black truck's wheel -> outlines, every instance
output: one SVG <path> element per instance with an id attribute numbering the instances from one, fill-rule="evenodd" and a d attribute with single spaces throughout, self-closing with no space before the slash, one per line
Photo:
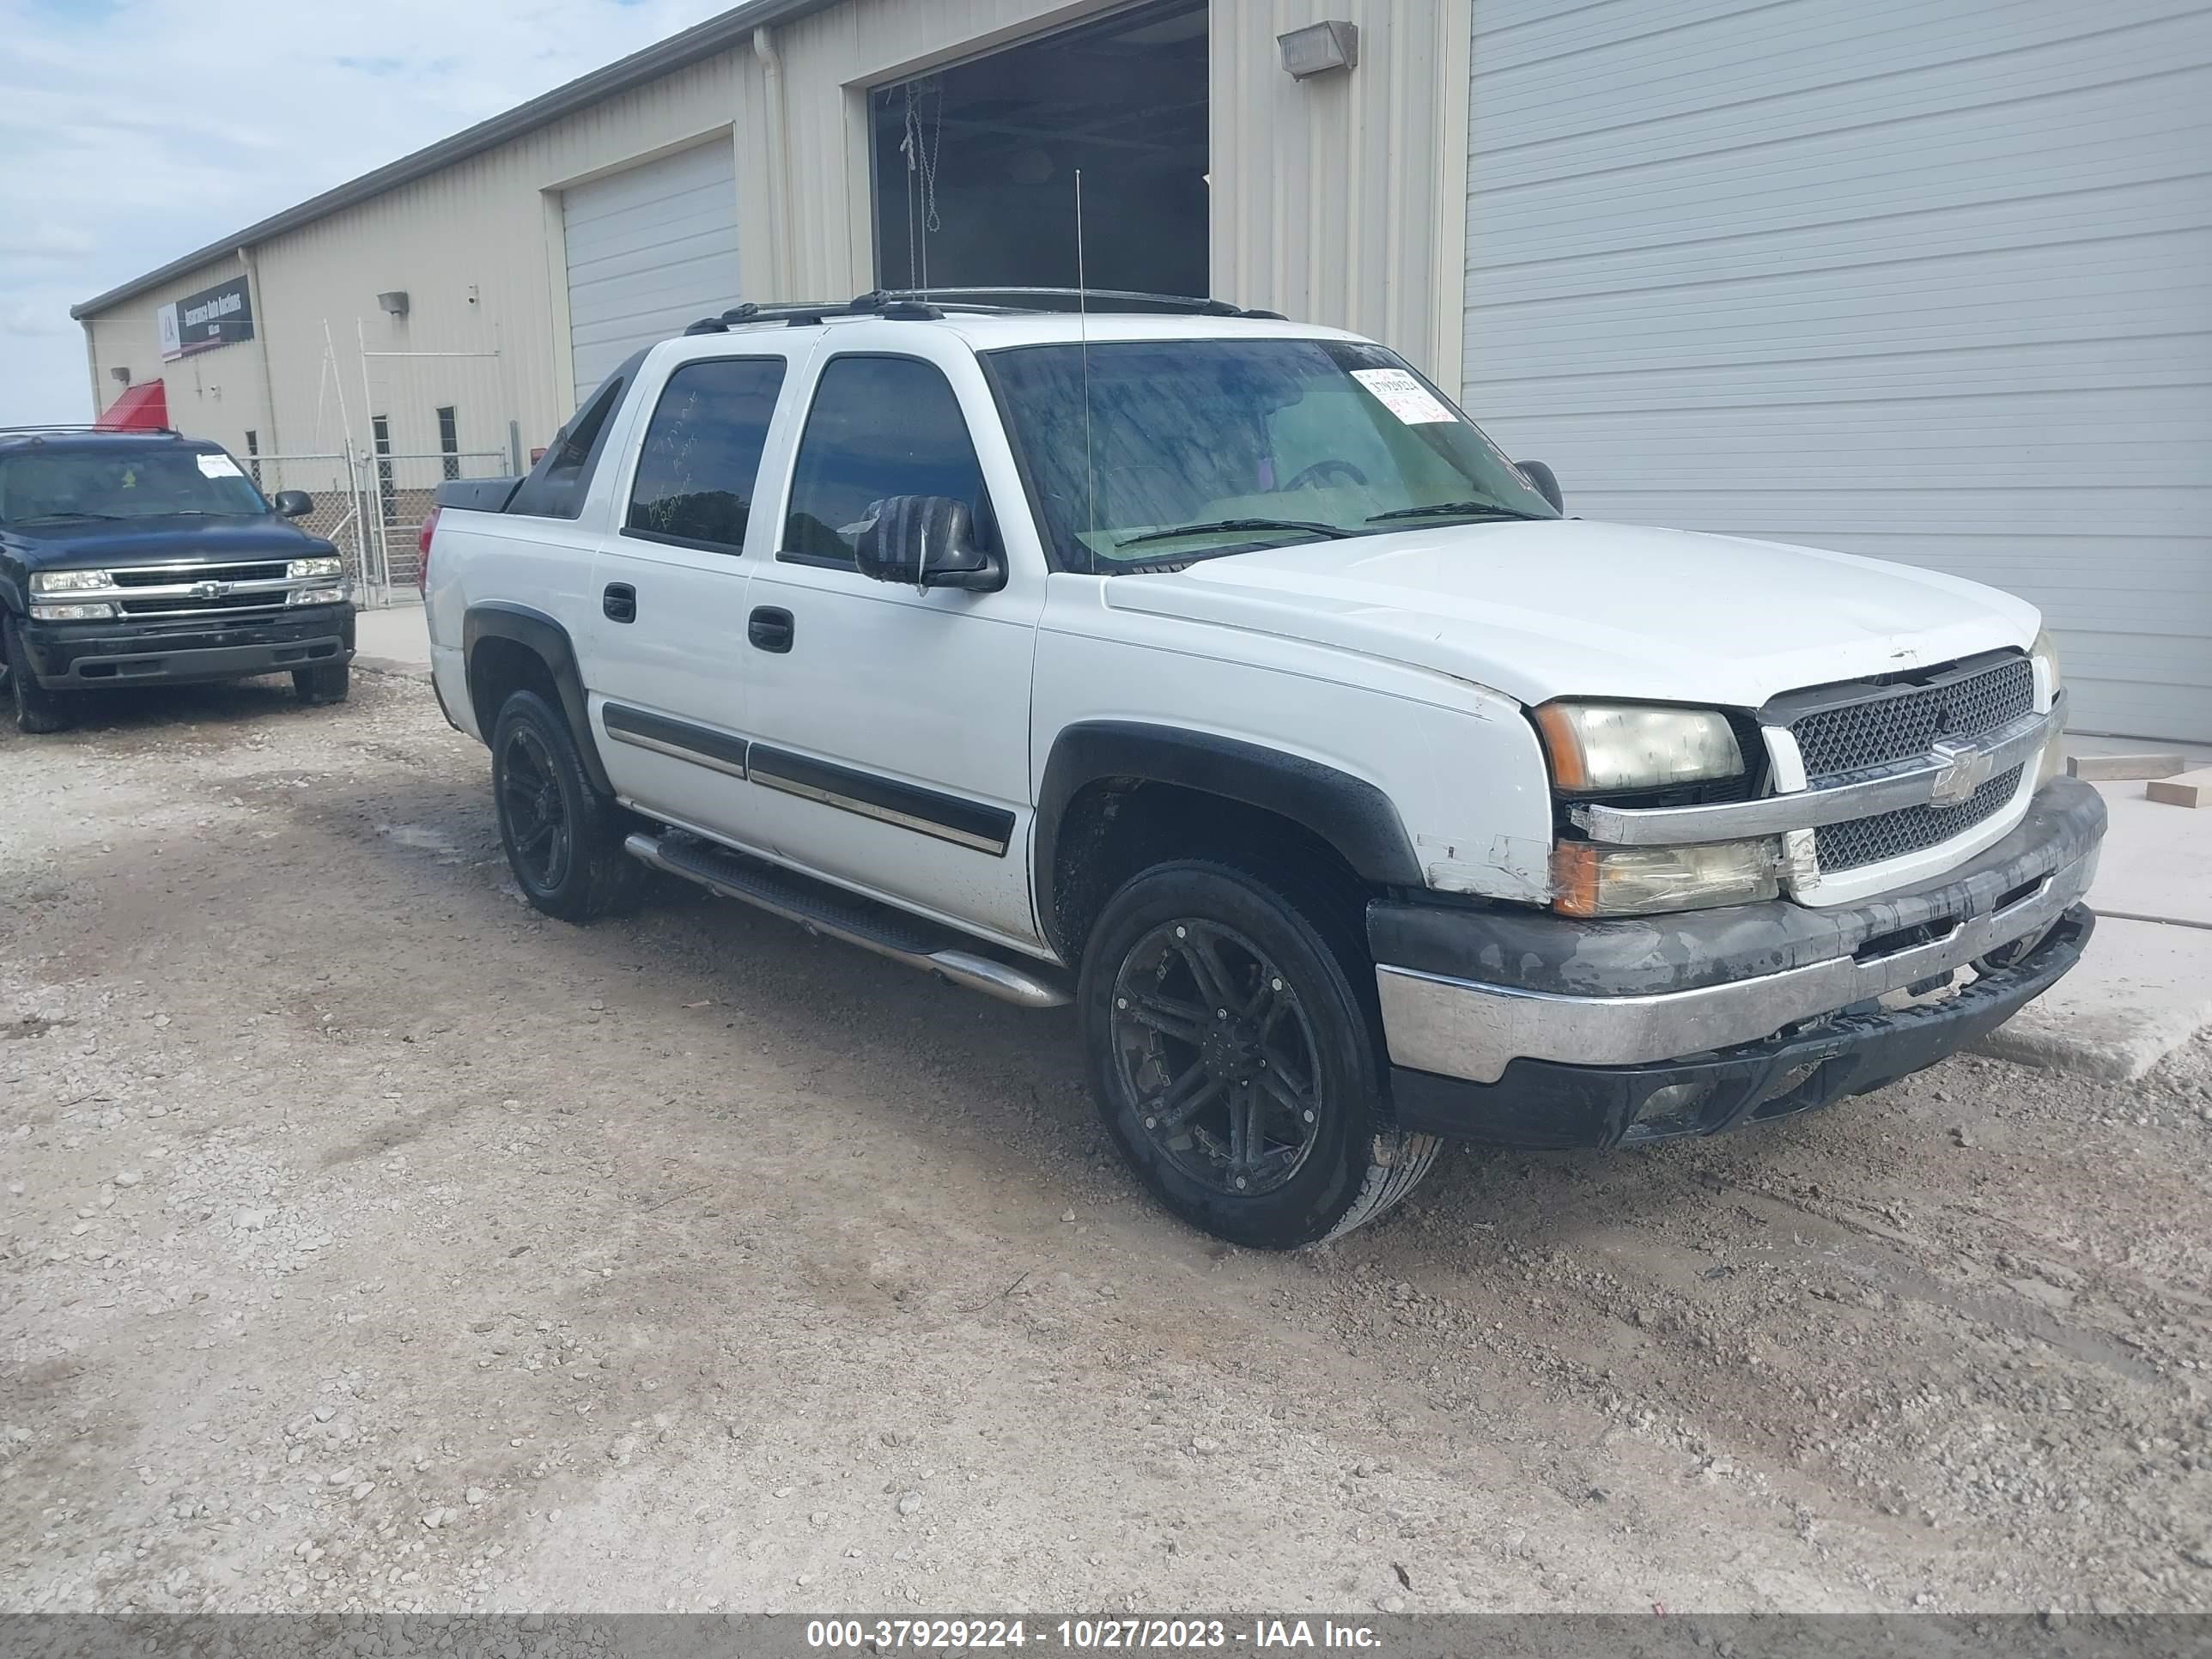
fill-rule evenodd
<path id="1" fill-rule="evenodd" d="M 340 662 L 292 671 L 292 678 L 296 696 L 302 703 L 311 706 L 344 702 L 349 695 L 349 663 Z"/>
<path id="2" fill-rule="evenodd" d="M 18 729 L 27 734 L 46 734 L 63 731 L 70 723 L 67 697 L 39 685 L 29 672 L 27 654 L 13 617 L 0 617 L 0 658 L 4 658 L 7 684 Z"/>
<path id="3" fill-rule="evenodd" d="M 538 694 L 524 690 L 508 697 L 495 723 L 491 746 L 495 810 L 502 841 L 516 881 L 535 908 L 577 924 L 632 907 L 643 886 L 646 867 L 622 849 L 629 823 L 623 808 L 592 787 L 564 718 Z"/>
<path id="4" fill-rule="evenodd" d="M 1225 866 L 1194 862 L 1159 866 L 1131 880 L 1106 905 L 1085 952 L 1079 999 L 1096 1093 L 1105 1123 L 1130 1164 L 1169 1208 L 1198 1228 L 1240 1245 L 1284 1249 L 1339 1235 L 1382 1214 L 1406 1195 L 1432 1164 L 1442 1143 L 1431 1137 L 1406 1135 L 1381 1123 L 1382 1071 L 1373 1024 L 1348 978 L 1343 955 L 1300 909 L 1261 880 Z"/>

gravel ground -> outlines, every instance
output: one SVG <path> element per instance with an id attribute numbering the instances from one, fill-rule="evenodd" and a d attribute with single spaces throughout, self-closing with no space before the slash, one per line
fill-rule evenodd
<path id="1" fill-rule="evenodd" d="M 2212 1047 L 2198 1042 L 2142 1085 L 2118 1089 L 1971 1058 L 1819 1115 L 1713 1143 L 1611 1156 L 1456 1151 L 1403 1212 L 1331 1248 L 1275 1258 L 1216 1247 L 1155 1212 L 1121 1174 L 1081 1091 L 1073 1019 L 1006 1009 L 687 889 L 631 920 L 576 931 L 526 908 L 497 856 L 483 750 L 447 730 L 421 684 L 363 675 L 348 707 L 302 710 L 276 682 L 103 702 L 69 736 L 0 738 L 0 1597 L 6 1609 L 1969 1609 L 2174 1610 L 2212 1607 Z"/>

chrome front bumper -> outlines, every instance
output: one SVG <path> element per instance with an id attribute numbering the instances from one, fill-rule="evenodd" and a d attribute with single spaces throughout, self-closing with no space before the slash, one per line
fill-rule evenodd
<path id="1" fill-rule="evenodd" d="M 1958 969 L 2047 932 L 2087 891 L 2105 822 L 2101 800 L 2085 785 L 2062 778 L 2039 791 L 2021 825 L 1966 866 L 1936 880 L 1845 911 L 1812 912 L 1786 902 L 1629 922 L 1579 922 L 1544 915 L 1376 905 L 1369 928 L 1390 1060 L 1398 1068 L 1484 1084 L 1497 1083 L 1516 1059 L 1598 1067 L 1633 1066 L 1747 1044 L 1896 992 L 1947 980 Z"/>

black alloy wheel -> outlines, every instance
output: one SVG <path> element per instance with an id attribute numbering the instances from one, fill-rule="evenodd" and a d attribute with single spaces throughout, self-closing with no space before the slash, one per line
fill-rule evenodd
<path id="1" fill-rule="evenodd" d="M 491 735 L 495 811 L 512 872 L 527 900 L 539 911 L 579 924 L 633 907 L 642 890 L 647 871 L 623 849 L 624 839 L 638 822 L 593 785 L 566 718 L 538 692 L 526 690 L 513 693 L 503 704 Z"/>
<path id="2" fill-rule="evenodd" d="M 1206 859 L 1160 863 L 1132 877 L 1105 902 L 1085 941 L 1077 998 L 1095 1093 L 1103 1124 L 1134 1172 L 1171 1212 L 1214 1237 L 1253 1249 L 1287 1249 L 1335 1237 L 1389 1212 L 1434 1164 L 1441 1143 L 1399 1130 L 1391 1118 L 1379 1020 L 1358 986 L 1374 974 L 1341 888 L 1296 866 L 1261 872 Z"/>
<path id="3" fill-rule="evenodd" d="M 553 757 L 543 736 L 530 725 L 517 722 L 507 733 L 501 756 L 500 799 L 511 837 L 515 872 L 537 891 L 553 891 L 562 884 L 573 849 L 570 821 L 555 773 Z"/>
<path id="4" fill-rule="evenodd" d="M 1125 958 L 1115 984 L 1111 1025 L 1115 1057 L 1124 1085 L 1139 1103 L 1140 1126 L 1169 1162 L 1188 1177 L 1225 1195 L 1256 1197 L 1280 1188 L 1301 1169 L 1318 1138 L 1324 1086 L 1312 1024 L 1279 967 L 1249 937 L 1218 922 L 1190 915 L 1154 927 Z"/>

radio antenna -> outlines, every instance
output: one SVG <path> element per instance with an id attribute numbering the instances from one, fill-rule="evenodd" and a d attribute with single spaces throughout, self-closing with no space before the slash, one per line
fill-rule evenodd
<path id="1" fill-rule="evenodd" d="M 1094 574 L 1098 558 L 1095 543 L 1097 533 L 1095 466 L 1092 437 L 1091 394 L 1087 319 L 1087 285 L 1081 168 L 1074 169 L 1075 210 L 1078 272 L 1079 325 L 1083 377 L 1087 532 L 1086 549 Z"/>

